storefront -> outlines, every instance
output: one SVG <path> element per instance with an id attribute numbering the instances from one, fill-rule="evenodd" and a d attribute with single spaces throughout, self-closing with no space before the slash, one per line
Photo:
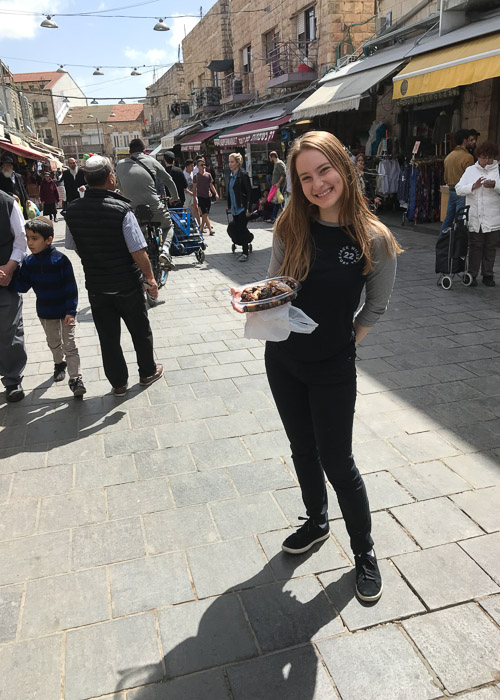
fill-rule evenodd
<path id="1" fill-rule="evenodd" d="M 55 170 L 60 162 L 54 155 L 40 151 L 31 147 L 24 141 L 17 137 L 13 137 L 19 143 L 15 143 L 5 138 L 0 138 L 0 161 L 5 154 L 13 157 L 15 170 L 22 175 L 23 179 L 29 198 L 37 202 L 39 201 L 39 187 L 41 180 L 41 175 L 44 170 L 52 169 Z"/>

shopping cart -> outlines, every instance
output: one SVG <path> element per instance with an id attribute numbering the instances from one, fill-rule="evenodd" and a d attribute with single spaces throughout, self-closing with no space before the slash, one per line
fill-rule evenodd
<path id="1" fill-rule="evenodd" d="M 446 290 L 450 289 L 456 275 L 460 278 L 464 286 L 470 286 L 473 280 L 472 276 L 468 271 L 468 226 L 469 206 L 465 206 L 457 211 L 454 225 L 444 230 L 436 242 L 436 253 L 435 272 L 439 274 L 437 285 Z"/>
<path id="2" fill-rule="evenodd" d="M 201 264 L 205 259 L 205 250 L 207 246 L 200 228 L 197 223 L 190 209 L 177 208 L 168 209 L 169 211 L 174 228 L 174 232 L 170 249 L 171 256 L 186 256 L 194 253 L 197 259 Z"/>

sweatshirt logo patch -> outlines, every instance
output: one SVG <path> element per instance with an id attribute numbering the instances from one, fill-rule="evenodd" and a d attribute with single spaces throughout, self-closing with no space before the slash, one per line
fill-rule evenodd
<path id="1" fill-rule="evenodd" d="M 341 264 L 346 265 L 350 265 L 358 263 L 361 258 L 361 251 L 354 246 L 343 246 L 339 252 L 339 260 Z"/>

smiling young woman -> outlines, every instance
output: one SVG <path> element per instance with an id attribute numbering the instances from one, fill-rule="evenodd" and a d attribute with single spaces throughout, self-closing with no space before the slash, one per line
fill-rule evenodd
<path id="1" fill-rule="evenodd" d="M 294 304 L 320 325 L 311 335 L 292 333 L 286 341 L 266 343 L 265 361 L 270 386 L 288 438 L 307 516 L 305 524 L 283 542 L 282 549 L 292 554 L 302 553 L 329 536 L 327 492 L 325 474 L 336 493 L 349 535 L 356 565 L 356 593 L 363 601 L 377 601 L 382 592 L 382 583 L 373 546 L 370 512 L 365 486 L 352 456 L 352 435 L 356 390 L 355 347 L 386 310 L 395 277 L 397 255 L 401 250 L 391 233 L 367 208 L 352 164 L 340 141 L 328 132 L 312 131 L 299 138 L 291 147 L 288 160 L 292 189 L 291 199 L 276 223 L 268 276 L 287 275 L 303 282 Z M 363 288 L 367 291 L 364 304 L 358 309 Z"/>

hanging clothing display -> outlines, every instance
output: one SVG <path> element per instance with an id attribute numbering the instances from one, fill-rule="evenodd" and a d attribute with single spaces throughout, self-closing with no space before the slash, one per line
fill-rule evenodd
<path id="1" fill-rule="evenodd" d="M 378 192 L 384 195 L 393 194 L 398 192 L 400 168 L 399 161 L 395 158 L 389 158 L 387 159 L 382 159 L 378 166 L 378 173 L 379 177 L 378 184 Z"/>
<path id="2" fill-rule="evenodd" d="M 398 182 L 398 197 L 400 204 L 407 207 L 407 220 L 412 221 L 425 222 L 440 221 L 440 208 L 441 198 L 440 187 L 444 174 L 443 160 L 437 159 L 429 159 L 405 164 L 400 168 Z"/>

